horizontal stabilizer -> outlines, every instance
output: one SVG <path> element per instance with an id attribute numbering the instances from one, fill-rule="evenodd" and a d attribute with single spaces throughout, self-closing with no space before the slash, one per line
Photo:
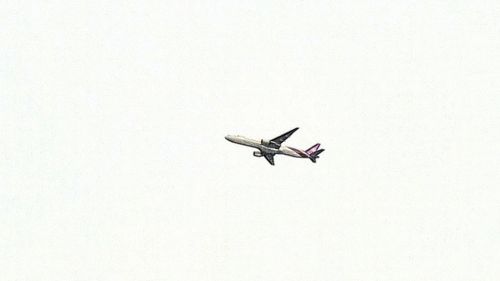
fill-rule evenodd
<path id="1" fill-rule="evenodd" d="M 319 150 L 312 152 L 314 153 L 309 154 L 309 157 L 311 161 L 315 163 L 317 158 L 319 158 L 319 154 L 320 154 L 325 150 L 323 149 L 319 149 Z M 319 144 L 318 145 L 319 147 Z"/>

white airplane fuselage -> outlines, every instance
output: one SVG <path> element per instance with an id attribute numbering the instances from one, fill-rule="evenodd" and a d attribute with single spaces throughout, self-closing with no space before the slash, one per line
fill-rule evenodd
<path id="1" fill-rule="evenodd" d="M 274 148 L 266 144 L 266 140 L 257 140 L 238 135 L 229 135 L 225 137 L 228 141 L 238 144 L 258 149 L 264 154 L 270 154 L 274 155 L 277 154 L 281 154 L 293 157 L 302 158 L 309 158 L 308 154 L 302 150 L 294 148 L 284 145 L 282 145 L 278 148 Z M 254 153 L 255 157 L 260 155 L 257 155 Z"/>

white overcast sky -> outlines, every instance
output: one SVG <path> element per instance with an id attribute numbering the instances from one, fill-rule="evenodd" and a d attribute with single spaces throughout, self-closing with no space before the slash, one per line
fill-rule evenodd
<path id="1" fill-rule="evenodd" d="M 343 1 L 1 1 L 0 18 L 0 280 L 97 281 L 243 280 L 247 281 L 360 280 L 500 281 L 500 1 Z M 297 126 L 301 128 L 285 144 L 304 149 L 319 141 L 326 150 L 315 165 L 308 160 L 277 156 L 274 168 L 261 158 L 253 157 L 251 149 L 226 142 L 227 133 L 257 138 L 272 138 Z"/>

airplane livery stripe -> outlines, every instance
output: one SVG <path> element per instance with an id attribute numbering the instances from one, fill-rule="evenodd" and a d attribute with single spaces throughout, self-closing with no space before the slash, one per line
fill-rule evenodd
<path id="1" fill-rule="evenodd" d="M 289 148 L 298 154 L 303 157 L 309 157 L 309 155 L 300 150 L 295 148 L 289 147 Z"/>

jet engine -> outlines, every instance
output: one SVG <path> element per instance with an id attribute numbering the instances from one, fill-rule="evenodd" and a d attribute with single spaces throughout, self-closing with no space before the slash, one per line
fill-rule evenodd
<path id="1" fill-rule="evenodd" d="M 261 152 L 259 151 L 254 151 L 253 154 L 255 157 L 262 157 L 263 156 Z"/>

